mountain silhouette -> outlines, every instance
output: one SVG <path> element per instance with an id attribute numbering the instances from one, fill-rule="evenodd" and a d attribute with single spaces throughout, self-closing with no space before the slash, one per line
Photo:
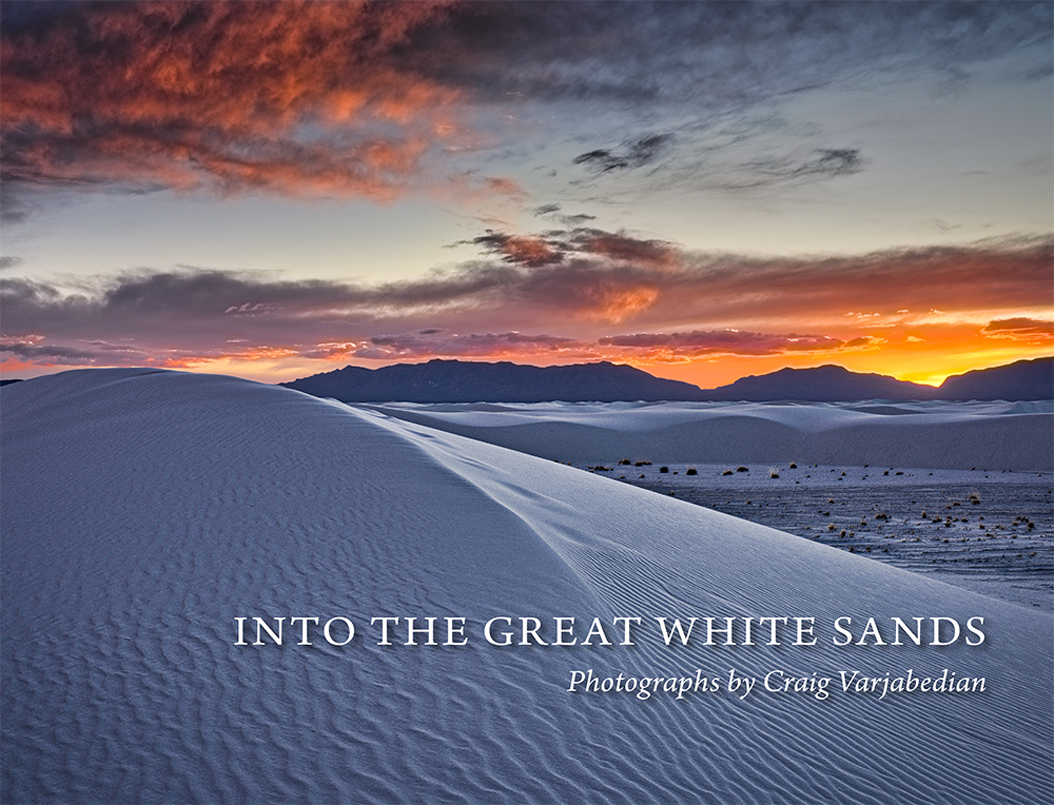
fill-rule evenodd
<path id="1" fill-rule="evenodd" d="M 421 364 L 397 364 L 374 369 L 352 366 L 279 384 L 320 397 L 330 397 L 346 402 L 380 402 L 399 401 L 429 403 L 584 401 L 768 401 L 789 400 L 831 402 L 876 399 L 905 400 L 1031 400 L 1054 399 L 1054 358 L 1046 357 L 949 377 L 939 388 L 903 381 L 885 375 L 856 373 L 834 364 L 804 369 L 787 368 L 759 376 L 747 376 L 728 385 L 705 390 L 688 383 L 659 378 L 633 367 L 606 362 L 544 367 L 501 362 L 493 363 L 435 359 Z"/>

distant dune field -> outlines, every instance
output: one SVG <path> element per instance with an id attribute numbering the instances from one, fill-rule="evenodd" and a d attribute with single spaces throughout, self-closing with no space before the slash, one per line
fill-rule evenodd
<path id="1" fill-rule="evenodd" d="M 577 463 L 643 458 L 667 462 L 785 462 L 965 469 L 1054 470 L 1054 402 L 872 402 L 852 403 L 579 403 L 422 405 L 406 403 L 371 406 L 390 415 L 547 458 Z"/>

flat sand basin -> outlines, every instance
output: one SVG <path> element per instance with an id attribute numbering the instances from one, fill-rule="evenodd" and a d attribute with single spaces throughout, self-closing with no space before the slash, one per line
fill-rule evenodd
<path id="1" fill-rule="evenodd" d="M 1048 472 L 916 469 L 884 466 L 801 466 L 791 469 L 788 464 L 669 464 L 664 474 L 658 465 L 615 465 L 593 470 L 628 483 L 775 528 L 917 572 L 932 574 L 941 580 L 1011 602 L 1054 612 L 1054 474 Z M 685 474 L 694 467 L 696 475 Z"/>

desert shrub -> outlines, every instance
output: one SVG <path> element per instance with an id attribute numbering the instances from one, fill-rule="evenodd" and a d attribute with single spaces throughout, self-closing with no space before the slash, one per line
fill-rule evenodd
<path id="1" fill-rule="evenodd" d="M 737 467 L 736 472 L 749 472 L 749 468 L 748 468 L 744 466 L 741 466 Z"/>
<path id="2" fill-rule="evenodd" d="M 686 471 L 686 475 L 697 475 L 697 469 L 694 467 L 689 467 Z"/>
<path id="3" fill-rule="evenodd" d="M 668 466 L 663 465 L 665 466 L 660 466 L 659 471 L 661 473 L 666 473 L 670 472 Z"/>

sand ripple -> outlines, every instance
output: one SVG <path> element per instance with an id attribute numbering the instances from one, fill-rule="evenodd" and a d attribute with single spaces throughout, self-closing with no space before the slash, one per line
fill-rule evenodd
<path id="1" fill-rule="evenodd" d="M 1049 803 L 1052 788 L 1051 618 L 784 534 L 548 462 L 375 413 L 354 411 L 294 392 L 231 379 L 171 373 L 108 370 L 68 373 L 3 388 L 1 706 L 0 800 L 6 803 L 428 802 Z M 634 647 L 487 646 L 479 626 L 494 615 L 521 616 L 553 617 L 815 616 L 823 639 L 816 647 L 663 645 L 652 623 Z M 941 673 L 987 677 L 985 694 L 888 697 L 836 692 L 823 702 L 802 694 L 654 696 L 567 693 L 570 671 L 592 668 L 598 676 L 764 675 L 775 668 L 799 676 L 857 670 L 870 676 Z M 838 616 L 985 616 L 986 646 L 834 648 L 826 624 Z M 235 646 L 235 616 L 347 615 L 364 631 L 348 646 L 279 646 Z M 467 617 L 469 646 L 376 646 L 370 616 Z"/>

